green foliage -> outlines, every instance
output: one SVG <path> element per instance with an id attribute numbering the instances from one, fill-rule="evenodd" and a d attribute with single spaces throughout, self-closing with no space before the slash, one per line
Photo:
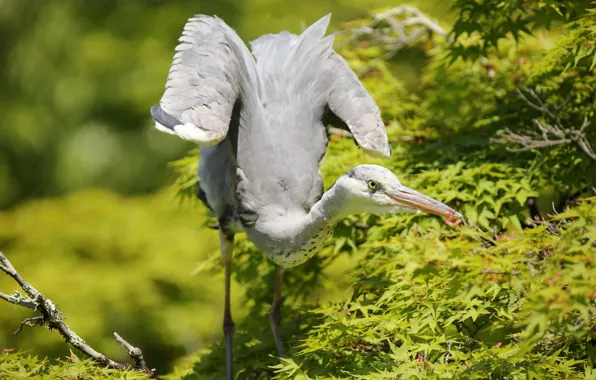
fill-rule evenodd
<path id="1" fill-rule="evenodd" d="M 454 0 L 453 7 L 459 16 L 453 27 L 452 34 L 454 42 L 450 52 L 454 60 L 459 57 L 470 58 L 478 58 L 497 48 L 500 41 L 508 38 L 518 42 L 523 34 L 530 35 L 536 32 L 542 27 L 573 20 L 589 6 L 592 0 L 539 0 L 535 1 L 513 0 Z"/>
<path id="2" fill-rule="evenodd" d="M 88 359 L 82 360 L 72 353 L 66 360 L 60 360 L 55 363 L 49 363 L 47 359 L 41 359 L 36 356 L 27 355 L 20 353 L 11 353 L 11 350 L 5 350 L 0 356 L 0 378 L 5 379 L 11 379 L 15 378 L 24 379 L 29 378 L 43 380 L 66 379 L 76 380 L 81 379 L 85 379 L 143 380 L 149 378 L 134 371 L 120 371 L 103 368 L 98 367 L 95 363 Z"/>
<path id="3" fill-rule="evenodd" d="M 318 324 L 308 332 L 292 360 L 276 366 L 278 378 L 293 378 L 296 364 L 310 378 L 357 378 L 368 373 L 369 378 L 394 378 L 400 376 L 411 378 L 533 378 L 568 377 L 592 370 L 595 361 L 593 340 L 596 336 L 593 326 L 596 308 L 594 304 L 596 281 L 593 256 L 596 239 L 596 197 L 582 202 L 578 208 L 557 216 L 556 223 L 539 223 L 533 228 L 519 233 L 494 236 L 466 227 L 453 231 L 427 219 L 382 242 L 372 242 L 361 246 L 369 252 L 365 260 L 361 260 L 353 296 L 343 304 L 321 307 L 309 311 L 318 317 Z M 378 227 L 389 231 L 395 220 L 389 220 Z"/>

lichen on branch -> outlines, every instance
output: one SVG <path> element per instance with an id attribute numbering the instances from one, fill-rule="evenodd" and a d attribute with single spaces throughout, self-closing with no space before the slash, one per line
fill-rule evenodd
<path id="1" fill-rule="evenodd" d="M 155 370 L 148 367 L 139 348 L 133 346 L 116 333 L 114 333 L 116 339 L 127 351 L 129 355 L 135 362 L 134 366 L 113 360 L 89 346 L 85 341 L 65 324 L 60 309 L 49 299 L 31 285 L 22 277 L 4 254 L 0 251 L 0 270 L 9 276 L 19 285 L 26 295 L 21 294 L 18 290 L 11 296 L 0 291 L 0 298 L 10 303 L 30 309 L 42 315 L 26 318 L 14 333 L 19 333 L 24 325 L 34 326 L 37 325 L 45 326 L 51 330 L 56 330 L 65 338 L 66 342 L 99 364 L 115 369 L 121 370 L 134 369 L 145 373 L 148 377 L 155 378 Z"/>

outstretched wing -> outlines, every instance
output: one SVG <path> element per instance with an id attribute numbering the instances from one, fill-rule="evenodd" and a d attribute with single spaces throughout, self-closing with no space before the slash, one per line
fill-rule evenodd
<path id="1" fill-rule="evenodd" d="M 372 155 L 390 157 L 391 153 L 385 127 L 379 108 L 368 92 L 363 86 L 355 74 L 349 67 L 342 57 L 335 53 L 329 58 L 335 65 L 333 85 L 328 100 L 328 109 L 331 113 L 326 121 L 338 127 L 347 126 L 360 148 Z"/>
<path id="2" fill-rule="evenodd" d="M 340 128 L 347 126 L 359 146 L 368 153 L 377 156 L 391 157 L 391 150 L 389 145 L 385 128 L 378 106 L 368 92 L 363 86 L 356 75 L 350 68 L 342 57 L 330 48 L 331 52 L 328 56 L 325 65 L 326 73 L 331 76 L 329 96 L 327 102 L 328 109 L 331 113 L 325 121 Z M 324 21 L 321 26 L 324 32 L 328 25 L 329 18 L 322 18 L 319 22 Z"/>
<path id="3" fill-rule="evenodd" d="M 348 128 L 359 146 L 369 154 L 388 157 L 391 153 L 384 124 L 378 106 L 342 57 L 332 49 L 333 36 L 324 37 L 330 21 L 330 15 L 326 15 L 314 23 L 300 36 L 284 32 L 274 35 L 265 35 L 250 43 L 253 53 L 257 58 L 257 64 L 261 77 L 274 77 L 271 72 L 285 70 L 284 74 L 291 76 L 295 83 L 300 83 L 312 93 L 326 97 L 327 115 L 324 122 L 340 128 Z M 271 57 L 286 57 L 285 61 L 277 59 Z M 300 72 L 308 68 L 308 73 Z"/>
<path id="4" fill-rule="evenodd" d="M 236 33 L 222 20 L 216 17 L 199 15 L 189 19 L 180 38 L 166 84 L 166 89 L 159 103 L 150 109 L 157 129 L 203 145 L 215 145 L 226 137 L 234 106 L 239 99 L 246 102 L 257 97 L 259 86 L 254 60 L 248 49 Z"/>

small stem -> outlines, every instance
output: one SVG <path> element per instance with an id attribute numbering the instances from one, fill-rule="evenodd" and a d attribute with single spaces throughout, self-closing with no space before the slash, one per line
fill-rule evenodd
<path id="1" fill-rule="evenodd" d="M 118 333 L 114 332 L 115 339 L 126 349 L 130 357 L 134 360 L 136 365 L 135 367 L 142 370 L 143 372 L 150 373 L 154 373 L 154 370 L 151 370 L 148 368 L 143 356 L 141 349 L 133 346 L 119 335 Z"/>
<path id="2" fill-rule="evenodd" d="M 20 323 L 19 327 L 15 330 L 13 334 L 15 335 L 19 333 L 25 325 L 31 326 L 32 327 L 39 324 L 39 325 L 43 325 L 43 316 L 38 316 L 34 317 L 31 317 L 27 318 Z"/>

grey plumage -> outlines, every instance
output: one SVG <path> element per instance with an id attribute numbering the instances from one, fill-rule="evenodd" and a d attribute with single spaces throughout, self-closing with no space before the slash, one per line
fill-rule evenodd
<path id="1" fill-rule="evenodd" d="M 176 51 L 166 84 L 166 88 L 159 105 L 152 108 L 152 116 L 156 119 L 158 129 L 169 133 L 173 132 L 183 138 L 198 142 L 202 145 L 214 145 L 226 137 L 235 101 L 242 98 L 246 104 L 258 98 L 259 85 L 252 56 L 237 34 L 221 18 L 198 15 L 189 20 L 185 26 Z M 175 131 L 177 126 L 187 126 L 179 132 Z"/>
<path id="2" fill-rule="evenodd" d="M 327 144 L 324 121 L 327 113 L 331 112 L 349 128 L 360 147 L 371 153 L 388 156 L 390 151 L 379 109 L 342 58 L 332 49 L 333 35 L 324 37 L 330 18 L 329 14 L 313 24 L 299 36 L 286 32 L 265 35 L 251 42 L 254 59 L 240 38 L 221 19 L 200 15 L 189 20 L 183 32 L 160 104 L 152 108 L 152 114 L 159 129 L 197 142 L 201 145 L 199 171 L 202 192 L 209 206 L 221 221 L 231 225 L 225 228 L 243 228 L 266 255 L 273 256 L 297 247 L 299 243 L 286 247 L 291 229 L 277 231 L 274 235 L 263 229 L 272 224 L 284 225 L 282 218 L 289 224 L 296 218 L 303 218 L 323 194 L 323 182 L 317 166 L 325 153 Z"/>
<path id="3" fill-rule="evenodd" d="M 380 156 L 390 156 L 391 152 L 379 109 L 347 64 L 332 48 L 333 36 L 324 37 L 331 16 L 324 16 L 299 35 L 284 32 L 262 36 L 251 43 L 252 54 L 234 31 L 219 18 L 199 15 L 188 21 L 178 46 L 162 100 L 150 110 L 158 129 L 198 143 L 201 147 L 198 173 L 200 180 L 199 196 L 218 217 L 221 249 L 226 273 L 226 299 L 224 317 L 228 379 L 232 378 L 231 338 L 234 328 L 229 305 L 229 290 L 234 232 L 242 229 L 262 252 L 278 264 L 276 287 L 270 319 L 279 354 L 283 354 L 279 329 L 279 308 L 283 268 L 301 264 L 319 251 L 331 234 L 335 223 L 350 213 L 371 212 L 381 213 L 422 210 L 445 216 L 459 215 L 448 206 L 405 187 L 389 170 L 375 165 L 361 165 L 342 175 L 326 193 L 318 166 L 328 147 L 325 123 L 329 120 L 350 130 L 357 144 L 368 153 Z"/>

